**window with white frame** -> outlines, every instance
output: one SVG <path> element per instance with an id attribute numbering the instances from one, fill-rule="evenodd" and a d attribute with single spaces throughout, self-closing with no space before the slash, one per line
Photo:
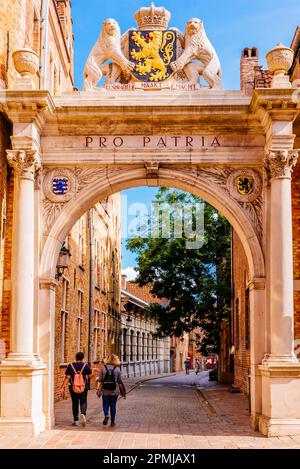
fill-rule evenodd
<path id="1" fill-rule="evenodd" d="M 111 266 L 111 290 L 113 294 L 115 291 L 115 254 L 113 251 L 112 255 Z"/>
<path id="2" fill-rule="evenodd" d="M 126 362 L 127 360 L 127 329 L 124 328 L 123 331 L 123 362 Z"/>
<path id="3" fill-rule="evenodd" d="M 150 360 L 150 335 L 148 332 L 147 337 L 147 360 Z"/>
<path id="4" fill-rule="evenodd" d="M 101 315 L 101 341 L 100 352 L 100 356 L 101 360 L 104 359 L 105 355 L 106 334 L 106 316 L 105 312 L 102 312 Z"/>
<path id="5" fill-rule="evenodd" d="M 78 310 L 77 319 L 77 351 L 81 351 L 82 337 L 82 329 L 83 319 L 82 315 L 83 307 L 83 292 L 80 290 L 78 290 L 78 305 L 77 312 Z"/>
<path id="6" fill-rule="evenodd" d="M 100 257 L 100 286 L 101 290 L 105 290 L 105 253 L 104 248 L 102 245 L 100 251 L 101 252 Z"/>
<path id="7" fill-rule="evenodd" d="M 139 361 L 140 359 L 140 331 L 137 331 L 136 336 L 136 360 Z"/>
<path id="8" fill-rule="evenodd" d="M 144 362 L 145 358 L 145 334 L 143 331 L 142 336 L 142 359 Z"/>
<path id="9" fill-rule="evenodd" d="M 130 361 L 133 361 L 134 359 L 134 332 L 132 329 L 130 332 Z"/>
<path id="10" fill-rule="evenodd" d="M 154 338 L 152 335 L 152 342 L 151 353 L 151 357 L 153 361 L 154 358 Z"/>
<path id="11" fill-rule="evenodd" d="M 60 349 L 60 362 L 63 363 L 68 360 L 67 359 L 67 348 L 66 346 L 67 342 L 66 338 L 67 334 L 67 328 L 68 306 L 68 301 L 69 283 L 67 279 L 63 277 L 62 284 L 62 288 L 61 311 L 61 326 Z"/>
<path id="12" fill-rule="evenodd" d="M 95 243 L 95 247 L 94 266 L 94 272 L 95 284 L 99 289 L 100 285 L 100 273 L 99 268 L 100 244 L 98 240 L 96 238 Z"/>
<path id="13" fill-rule="evenodd" d="M 79 256 L 79 265 L 82 266 L 83 266 L 83 244 L 84 238 L 83 240 L 84 230 L 84 223 L 83 218 L 82 216 L 79 220 L 79 240 L 78 244 Z"/>
<path id="14" fill-rule="evenodd" d="M 94 311 L 94 325 L 93 344 L 93 358 L 94 362 L 99 361 L 99 356 L 100 328 L 100 311 L 96 309 Z"/>

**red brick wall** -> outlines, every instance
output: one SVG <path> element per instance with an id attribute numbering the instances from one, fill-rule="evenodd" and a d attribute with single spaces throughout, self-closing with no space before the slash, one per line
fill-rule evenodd
<path id="1" fill-rule="evenodd" d="M 233 323 L 234 331 L 234 384 L 240 388 L 244 393 L 248 394 L 248 378 L 250 363 L 250 346 L 246 339 L 246 324 L 245 311 L 246 301 L 245 297 L 247 284 L 249 280 L 248 263 L 243 246 L 236 233 L 233 230 L 233 277 L 234 319 Z"/>
<path id="2" fill-rule="evenodd" d="M 6 159 L 6 154 L 5 150 L 9 147 L 9 133 L 10 129 L 8 124 L 4 118 L 0 114 L 0 159 L 1 163 L 0 186 L 0 215 L 1 219 L 0 226 L 1 233 L 0 234 L 0 313 L 0 361 L 6 356 L 9 350 L 9 337 L 10 315 L 10 285 L 11 253 L 12 221 L 12 206 L 13 184 L 13 178 L 9 177 L 9 181 L 7 184 L 8 175 L 7 173 L 8 169 Z"/>

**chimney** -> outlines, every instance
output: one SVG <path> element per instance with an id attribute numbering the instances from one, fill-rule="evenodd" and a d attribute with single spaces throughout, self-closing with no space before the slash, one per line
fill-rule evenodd
<path id="1" fill-rule="evenodd" d="M 126 274 L 122 274 L 121 277 L 121 288 L 124 290 L 126 290 L 127 282 L 127 276 Z"/>
<path id="2" fill-rule="evenodd" d="M 242 51 L 240 65 L 240 88 L 243 93 L 249 96 L 251 96 L 253 92 L 255 84 L 255 69 L 258 65 L 258 49 L 254 47 L 252 48 L 246 48 Z"/>

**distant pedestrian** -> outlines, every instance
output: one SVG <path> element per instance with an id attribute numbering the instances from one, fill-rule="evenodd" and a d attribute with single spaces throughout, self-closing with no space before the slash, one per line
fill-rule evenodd
<path id="1" fill-rule="evenodd" d="M 89 388 L 89 380 L 92 376 L 92 371 L 88 363 L 83 362 L 84 355 L 81 351 L 76 354 L 76 362 L 69 364 L 66 370 L 64 380 L 61 389 L 61 396 L 65 398 L 65 384 L 69 383 L 69 391 L 72 401 L 72 408 L 74 420 L 72 424 L 74 426 L 79 426 L 79 405 L 80 407 L 80 422 L 82 426 L 86 426 L 87 397 L 87 393 Z"/>
<path id="2" fill-rule="evenodd" d="M 195 371 L 196 375 L 199 373 L 200 369 L 200 364 L 199 359 L 196 358 L 195 363 Z"/>
<path id="3" fill-rule="evenodd" d="M 120 366 L 120 361 L 117 355 L 111 354 L 104 362 L 103 368 L 101 368 L 97 384 L 97 392 L 96 390 L 98 396 L 102 395 L 103 407 L 104 416 L 103 425 L 107 425 L 109 418 L 109 410 L 110 412 L 111 422 L 111 426 L 115 426 L 116 408 L 118 397 L 120 393 L 125 400 L 126 396 L 126 392 L 125 387 L 122 381 Z"/>
<path id="4" fill-rule="evenodd" d="M 184 362 L 186 374 L 189 374 L 190 362 L 190 360 L 188 356 Z"/>

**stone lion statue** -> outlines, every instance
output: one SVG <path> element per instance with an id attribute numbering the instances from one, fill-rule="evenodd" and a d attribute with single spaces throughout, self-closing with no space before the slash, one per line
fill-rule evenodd
<path id="1" fill-rule="evenodd" d="M 221 70 L 221 66 L 216 52 L 205 32 L 203 22 L 197 18 L 192 18 L 187 23 L 183 40 L 184 44 L 184 48 L 183 52 L 177 60 L 171 63 L 172 69 L 176 72 L 184 71 L 189 81 L 196 84 L 199 83 L 200 74 L 206 80 L 210 88 L 218 89 L 222 89 Z M 192 61 L 196 59 L 201 63 Z"/>
<path id="2" fill-rule="evenodd" d="M 96 89 L 96 85 L 105 75 L 106 79 L 106 83 L 117 83 L 120 79 L 121 75 L 123 75 L 125 80 L 130 78 L 130 70 L 134 70 L 135 64 L 126 59 L 122 51 L 121 44 L 121 37 L 120 28 L 117 22 L 113 19 L 109 18 L 102 23 L 102 30 L 98 39 L 88 57 L 84 71 L 84 80 L 83 91 L 92 91 Z M 105 64 L 106 60 L 110 60 L 113 62 Z"/>

